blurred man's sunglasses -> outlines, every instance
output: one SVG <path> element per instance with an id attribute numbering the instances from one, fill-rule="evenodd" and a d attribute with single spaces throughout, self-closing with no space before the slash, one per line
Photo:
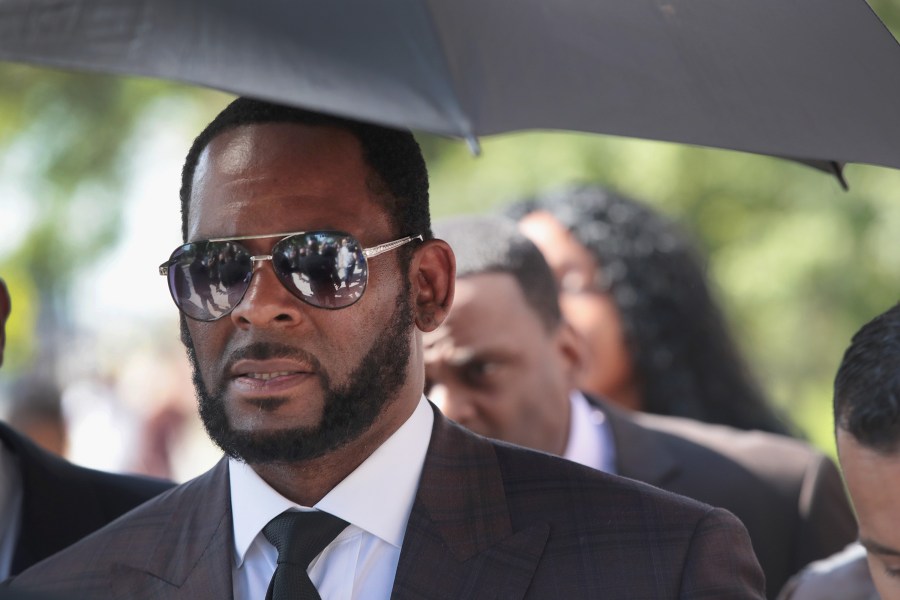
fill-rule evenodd
<path id="1" fill-rule="evenodd" d="M 345 308 L 355 303 L 365 292 L 368 271 L 367 260 L 416 240 L 423 241 L 422 234 L 409 236 L 365 249 L 351 234 L 333 231 L 303 232 L 215 239 L 187 243 L 176 249 L 159 268 L 160 275 L 166 276 L 173 300 L 184 315 L 199 321 L 214 321 L 227 315 L 239 304 L 250 285 L 256 265 L 271 259 L 274 271 L 279 280 L 292 294 L 309 305 L 329 309 Z M 268 255 L 254 255 L 239 241 L 281 237 Z"/>

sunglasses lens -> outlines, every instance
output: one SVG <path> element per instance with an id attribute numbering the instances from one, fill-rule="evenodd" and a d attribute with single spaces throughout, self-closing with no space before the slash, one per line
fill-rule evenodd
<path id="1" fill-rule="evenodd" d="M 352 305 L 363 295 L 367 280 L 367 263 L 360 244 L 354 237 L 338 232 L 314 232 L 291 236 L 279 242 L 272 250 L 274 267 L 277 275 L 284 285 L 300 299 L 314 306 L 333 309 L 342 308 Z"/>
<path id="2" fill-rule="evenodd" d="M 227 315 L 240 301 L 248 288 L 252 274 L 252 263 L 249 252 L 239 244 L 232 242 L 198 242 L 184 245 L 174 252 L 169 260 L 168 279 L 170 291 L 177 306 L 187 316 L 199 321 L 212 321 Z"/>

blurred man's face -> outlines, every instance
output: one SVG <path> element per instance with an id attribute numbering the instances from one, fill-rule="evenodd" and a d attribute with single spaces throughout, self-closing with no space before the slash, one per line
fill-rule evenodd
<path id="1" fill-rule="evenodd" d="M 884 600 L 900 598 L 900 453 L 882 454 L 862 445 L 850 434 L 839 428 L 837 435 L 839 459 L 850 496 L 858 517 L 860 542 L 866 548 L 870 572 L 880 595 Z"/>
<path id="2" fill-rule="evenodd" d="M 408 407 L 398 409 L 394 401 L 406 383 L 413 323 L 407 274 L 399 265 L 396 252 L 374 258 L 369 265 L 369 282 L 363 297 L 354 305 L 333 311 L 304 304 L 278 280 L 270 262 L 261 262 L 243 299 L 230 314 L 212 323 L 186 319 L 185 340 L 192 352 L 202 416 L 212 438 L 230 454 L 252 463 L 301 461 L 319 456 L 351 442 L 368 443 L 384 438 L 408 417 Z M 343 130 L 294 124 L 268 124 L 237 127 L 215 137 L 201 156 L 195 175 L 188 224 L 188 241 L 315 230 L 345 231 L 367 247 L 395 239 L 386 211 L 371 196 L 368 182 L 371 175 L 356 137 Z M 267 255 L 278 237 L 245 241 L 254 255 Z M 418 400 L 420 389 L 405 395 Z"/>
<path id="3" fill-rule="evenodd" d="M 577 360 L 571 345 L 571 330 L 550 332 L 526 301 L 515 279 L 509 274 L 478 274 L 458 279 L 453 307 L 446 321 L 435 331 L 425 335 L 426 393 L 447 416 L 479 434 L 556 454 L 564 453 L 569 427 L 569 392 L 574 384 L 574 366 Z"/>
<path id="4" fill-rule="evenodd" d="M 581 389 L 605 398 L 625 408 L 641 410 L 640 400 L 636 390 L 630 353 L 627 347 L 618 310 L 612 298 L 607 294 L 597 289 L 596 275 L 597 271 L 593 256 L 548 212 L 535 212 L 520 220 L 520 229 L 539 248 L 553 271 L 560 288 L 560 307 L 566 320 L 575 328 L 587 344 L 589 354 L 578 385 Z"/>
<path id="5" fill-rule="evenodd" d="M 3 363 L 3 355 L 5 344 L 5 325 L 11 310 L 11 302 L 7 287 L 4 281 L 0 278 L 0 367 Z"/>

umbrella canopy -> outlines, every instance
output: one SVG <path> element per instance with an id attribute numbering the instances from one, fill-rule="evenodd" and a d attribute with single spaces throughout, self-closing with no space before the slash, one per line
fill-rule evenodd
<path id="1" fill-rule="evenodd" d="M 475 140 L 477 136 L 524 129 L 567 129 L 703 145 L 786 157 L 817 165 L 857 162 L 900 168 L 900 46 L 863 0 L 330 0 L 326 2 L 287 0 L 0 0 L 0 59 L 112 73 L 136 74 L 178 80 L 365 120 Z"/>

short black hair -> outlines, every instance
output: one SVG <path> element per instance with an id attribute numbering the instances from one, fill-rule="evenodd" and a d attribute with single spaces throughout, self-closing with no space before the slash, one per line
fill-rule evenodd
<path id="1" fill-rule="evenodd" d="M 900 303 L 866 324 L 854 335 L 838 369 L 834 385 L 834 426 L 850 434 L 862 445 L 885 454 L 895 453 L 900 447 Z"/>
<path id="2" fill-rule="evenodd" d="M 187 242 L 187 227 L 194 174 L 201 153 L 215 137 L 227 130 L 245 125 L 272 123 L 296 123 L 311 126 L 328 126 L 347 130 L 359 140 L 364 161 L 372 169 L 374 176 L 367 182 L 374 195 L 382 202 L 397 236 L 422 234 L 425 240 L 431 238 L 427 168 L 420 148 L 411 132 L 357 121 L 240 96 L 218 114 L 195 139 L 187 155 L 182 172 L 182 182 L 180 191 L 183 239 Z"/>
<path id="3" fill-rule="evenodd" d="M 688 236 L 675 222 L 648 205 L 596 185 L 568 185 L 522 201 L 506 209 L 507 214 L 519 220 L 530 212 L 547 211 L 590 253 L 596 264 L 595 289 L 611 298 L 620 316 L 627 349 L 632 359 L 646 412 L 690 418 L 739 428 L 789 434 L 791 430 L 774 411 L 751 374 L 731 336 L 706 275 L 705 261 Z"/>
<path id="4" fill-rule="evenodd" d="M 555 280 L 552 272 L 539 249 L 519 231 L 515 222 L 505 218 L 493 216 L 463 216 L 439 220 L 435 224 L 435 233 L 450 244 L 456 257 L 456 268 L 457 278 L 488 273 L 502 273 L 511 275 L 519 286 L 528 305 L 532 308 L 548 331 L 554 331 L 561 321 L 561 314 Z"/>

